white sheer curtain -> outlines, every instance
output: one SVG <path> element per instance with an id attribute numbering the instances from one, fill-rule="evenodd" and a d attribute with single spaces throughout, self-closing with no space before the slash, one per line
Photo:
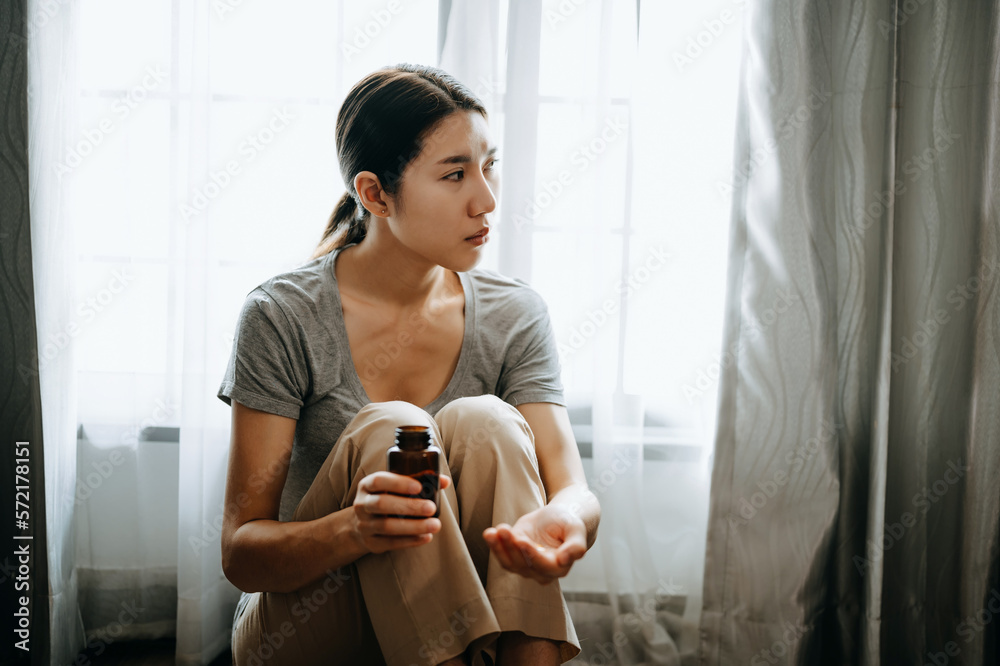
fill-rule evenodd
<path id="1" fill-rule="evenodd" d="M 182 316 L 184 321 L 181 363 L 181 408 L 179 467 L 177 606 L 177 663 L 203 664 L 228 646 L 233 612 L 238 593 L 222 574 L 219 534 L 223 512 L 224 478 L 229 445 L 227 411 L 216 404 L 219 348 L 211 342 L 225 332 L 226 316 L 222 316 L 219 255 L 225 237 L 214 232 L 225 223 L 223 215 L 207 204 L 197 220 L 193 219 L 198 206 L 191 198 L 200 192 L 207 199 L 214 190 L 205 190 L 212 183 L 221 191 L 226 182 L 213 163 L 212 46 L 212 14 L 209 0 L 196 0 L 180 7 L 178 88 L 189 95 L 185 130 L 175 137 L 186 149 L 186 159 L 178 160 L 171 207 L 175 214 L 172 227 L 184 230 L 183 238 L 175 240 L 184 258 L 183 283 L 177 285 L 183 296 Z"/>
<path id="2" fill-rule="evenodd" d="M 80 580 L 79 604 L 66 595 L 64 617 L 80 616 L 89 638 L 178 636 L 177 663 L 207 663 L 226 645 L 236 590 L 223 578 L 218 548 L 230 410 L 214 397 L 230 351 L 235 317 L 246 293 L 258 283 L 307 259 L 342 188 L 333 138 L 337 108 L 350 85 L 379 66 L 405 62 L 439 64 L 466 82 L 488 105 L 502 157 L 501 227 L 484 265 L 527 280 L 547 298 L 559 338 L 571 411 L 589 477 L 606 511 L 598 543 L 564 583 L 588 660 L 670 664 L 692 652 L 700 602 L 710 447 L 721 322 L 728 202 L 717 193 L 730 172 L 738 29 L 731 20 L 691 65 L 677 66 L 675 54 L 703 29 L 704 11 L 726 11 L 730 3 L 688 8 L 621 0 L 581 3 L 533 0 L 362 2 L 337 1 L 90 0 L 47 4 L 47 25 L 63 25 L 77 40 L 37 41 L 39 66 L 56 71 L 41 82 L 57 96 L 31 129 L 41 138 L 68 122 L 71 136 L 38 166 L 56 175 L 74 237 L 59 234 L 61 251 L 75 258 L 77 280 L 69 302 L 48 301 L 79 326 L 60 361 L 79 385 L 78 401 L 67 392 L 63 418 L 82 427 L 60 445 L 76 453 L 76 567 L 62 566 L 62 581 Z M 135 617 L 117 618 L 128 607 L 143 609 Z"/>
<path id="3" fill-rule="evenodd" d="M 591 485 L 602 501 L 603 517 L 597 545 L 563 583 L 585 652 L 577 659 L 591 663 L 671 664 L 696 658 L 708 500 L 708 473 L 720 356 L 726 244 L 741 22 L 739 3 L 720 2 L 694 6 L 614 0 L 584 3 L 524 0 L 507 3 L 452 2 L 440 64 L 471 86 L 488 92 L 492 125 L 502 143 L 501 228 L 487 263 L 533 284 L 547 299 L 559 340 L 571 413 Z"/>
<path id="4" fill-rule="evenodd" d="M 49 655 L 52 664 L 70 663 L 83 643 L 83 632 L 78 611 L 78 582 L 74 559 L 74 496 L 77 465 L 76 429 L 77 419 L 77 399 L 72 338 L 77 325 L 72 297 L 75 272 L 69 194 L 61 185 L 58 174 L 50 168 L 68 148 L 76 102 L 72 91 L 77 83 L 73 59 L 76 41 L 75 8 L 71 6 L 54 15 L 47 14 L 40 1 L 27 2 L 28 51 L 29 187 L 33 277 L 34 281 L 44 442 L 44 487 L 48 554 L 50 608 Z"/>
<path id="5" fill-rule="evenodd" d="M 246 293 L 262 280 L 307 260 L 342 189 L 333 137 L 337 109 L 350 84 L 376 68 L 403 61 L 436 64 L 437 0 L 402 3 L 299 1 L 248 3 L 201 0 L 89 0 L 79 3 L 37 3 L 33 17 L 45 39 L 36 39 L 37 67 L 47 94 L 33 108 L 32 138 L 40 144 L 50 142 L 63 123 L 70 128 L 63 144 L 33 152 L 34 168 L 58 178 L 59 196 L 38 204 L 74 201 L 65 218 L 76 239 L 62 232 L 54 215 L 37 214 L 39 258 L 53 265 L 59 256 L 46 243 L 57 244 L 78 276 L 61 301 L 51 295 L 57 284 L 40 284 L 50 307 L 76 326 L 59 361 L 79 383 L 79 398 L 51 381 L 47 408 L 64 401 L 63 415 L 72 428 L 58 443 L 68 454 L 59 460 L 73 490 L 62 492 L 64 510 L 76 510 L 75 535 L 67 516 L 61 545 L 77 556 L 53 567 L 55 616 L 75 619 L 93 642 L 177 635 L 177 663 L 207 663 L 227 646 L 236 590 L 222 576 L 219 548 L 225 461 L 228 453 L 229 409 L 214 397 L 230 351 L 236 316 Z M 86 639 L 79 628 L 59 634 L 69 641 L 58 663 L 67 663 Z M 70 596 L 75 574 L 79 580 L 79 601 Z"/>

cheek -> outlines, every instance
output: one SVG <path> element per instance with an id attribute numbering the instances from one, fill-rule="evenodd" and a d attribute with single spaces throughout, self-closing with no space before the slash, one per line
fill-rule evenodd
<path id="1" fill-rule="evenodd" d="M 447 199 L 448 190 L 446 182 L 438 182 L 436 179 L 413 183 L 404 196 L 404 207 L 407 213 L 412 212 L 421 215 L 432 214 L 434 210 L 439 208 Z"/>

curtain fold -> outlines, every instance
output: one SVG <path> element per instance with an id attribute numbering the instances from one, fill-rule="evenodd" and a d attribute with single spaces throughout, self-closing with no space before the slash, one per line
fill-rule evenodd
<path id="1" fill-rule="evenodd" d="M 995 2 L 967 3 L 869 2 L 747 3 L 724 346 L 739 353 L 722 377 L 706 569 L 702 651 L 710 665 L 752 660 L 800 664 L 995 663 L 1000 601 L 997 576 L 998 502 L 995 480 L 1000 470 L 1000 342 L 997 141 L 1000 16 Z"/>
<path id="2" fill-rule="evenodd" d="M 47 547 L 47 589 L 44 576 L 33 583 L 48 597 L 48 623 L 42 614 L 34 619 L 39 631 L 34 640 L 34 649 L 49 664 L 69 664 L 86 641 L 77 602 L 80 594 L 76 568 L 76 546 L 75 533 L 77 465 L 77 397 L 73 345 L 81 324 L 74 297 L 76 272 L 73 252 L 72 197 L 58 170 L 53 168 L 67 152 L 74 134 L 76 68 L 74 63 L 77 5 L 60 6 L 57 11 L 44 2 L 27 1 L 27 37 L 28 185 L 31 221 L 31 258 L 34 280 L 35 319 L 37 326 L 37 378 L 40 386 L 42 427 L 44 440 L 44 490 L 39 476 L 32 491 L 37 521 L 44 518 L 37 512 L 43 505 Z M 44 650 L 38 641 L 49 642 Z M 46 543 L 35 541 L 36 548 Z"/>
<path id="3" fill-rule="evenodd" d="M 60 567 L 63 544 L 57 529 L 49 552 L 47 513 L 47 475 L 53 471 L 51 449 L 58 446 L 52 426 L 60 420 L 42 410 L 42 396 L 51 391 L 52 371 L 42 373 L 45 338 L 53 332 L 53 311 L 36 301 L 53 283 L 52 267 L 32 261 L 32 247 L 37 241 L 32 196 L 36 188 L 29 139 L 28 123 L 32 98 L 26 36 L 30 4 L 23 0 L 4 4 L 0 12 L 0 96 L 0 254 L 0 431 L 5 442 L 0 467 L 4 496 L 0 502 L 5 519 L 0 528 L 0 540 L 4 545 L 0 567 L 0 604 L 4 616 L 0 624 L 5 639 L 0 651 L 0 661 L 6 664 L 47 664 L 57 641 L 50 631 L 53 598 L 45 585 L 50 566 Z"/>
<path id="4" fill-rule="evenodd" d="M 212 178 L 212 159 L 211 56 L 212 19 L 210 0 L 195 0 L 184 4 L 178 18 L 182 24 L 178 86 L 190 95 L 187 116 L 180 123 L 187 129 L 187 161 L 177 164 L 173 230 L 178 230 L 175 240 L 184 258 L 180 289 L 183 316 L 181 376 L 181 413 L 178 490 L 177 648 L 176 664 L 207 664 L 229 646 L 234 610 L 240 593 L 225 577 L 222 570 L 220 533 L 224 514 L 224 487 L 229 448 L 228 410 L 220 409 L 215 395 L 219 381 L 213 338 L 226 330 L 222 318 L 217 314 L 220 288 L 218 234 L 214 232 L 215 210 L 207 208 L 196 223 L 185 224 L 180 204 Z"/>

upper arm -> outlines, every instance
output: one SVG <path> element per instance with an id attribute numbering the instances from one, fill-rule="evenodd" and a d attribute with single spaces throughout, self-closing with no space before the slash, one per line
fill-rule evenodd
<path id="1" fill-rule="evenodd" d="M 295 434 L 296 420 L 254 409 L 233 400 L 231 442 L 225 496 L 225 510 L 222 534 L 223 551 L 226 552 L 234 532 L 245 523 L 260 519 L 277 520 L 282 490 L 285 482 Z"/>
<path id="2" fill-rule="evenodd" d="M 549 499 L 558 492 L 570 486 L 587 486 L 584 470 L 566 408 L 553 403 L 536 402 L 521 404 L 516 407 L 525 419 L 531 429 L 534 436 L 540 474 Z"/>
<path id="3" fill-rule="evenodd" d="M 281 304 L 259 287 L 246 298 L 238 319 L 232 351 L 222 383 L 217 396 L 229 404 L 239 402 L 245 406 L 293 419 L 297 419 L 311 389 L 311 368 L 307 353 L 310 338 L 305 324 L 293 325 Z"/>
<path id="4" fill-rule="evenodd" d="M 514 301 L 518 312 L 514 316 L 515 324 L 509 330 L 500 377 L 497 384 L 496 395 L 510 404 L 517 405 L 528 403 L 563 403 L 563 391 L 558 349 L 546 304 L 534 291 L 523 291 L 519 300 Z"/>

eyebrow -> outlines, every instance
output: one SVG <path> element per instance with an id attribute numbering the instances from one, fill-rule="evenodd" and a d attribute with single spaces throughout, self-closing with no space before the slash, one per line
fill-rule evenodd
<path id="1" fill-rule="evenodd" d="M 436 164 L 462 164 L 472 162 L 471 156 L 467 155 L 454 155 L 441 160 Z M 495 145 L 487 151 L 486 156 L 488 158 L 492 157 L 497 153 L 498 149 Z"/>

